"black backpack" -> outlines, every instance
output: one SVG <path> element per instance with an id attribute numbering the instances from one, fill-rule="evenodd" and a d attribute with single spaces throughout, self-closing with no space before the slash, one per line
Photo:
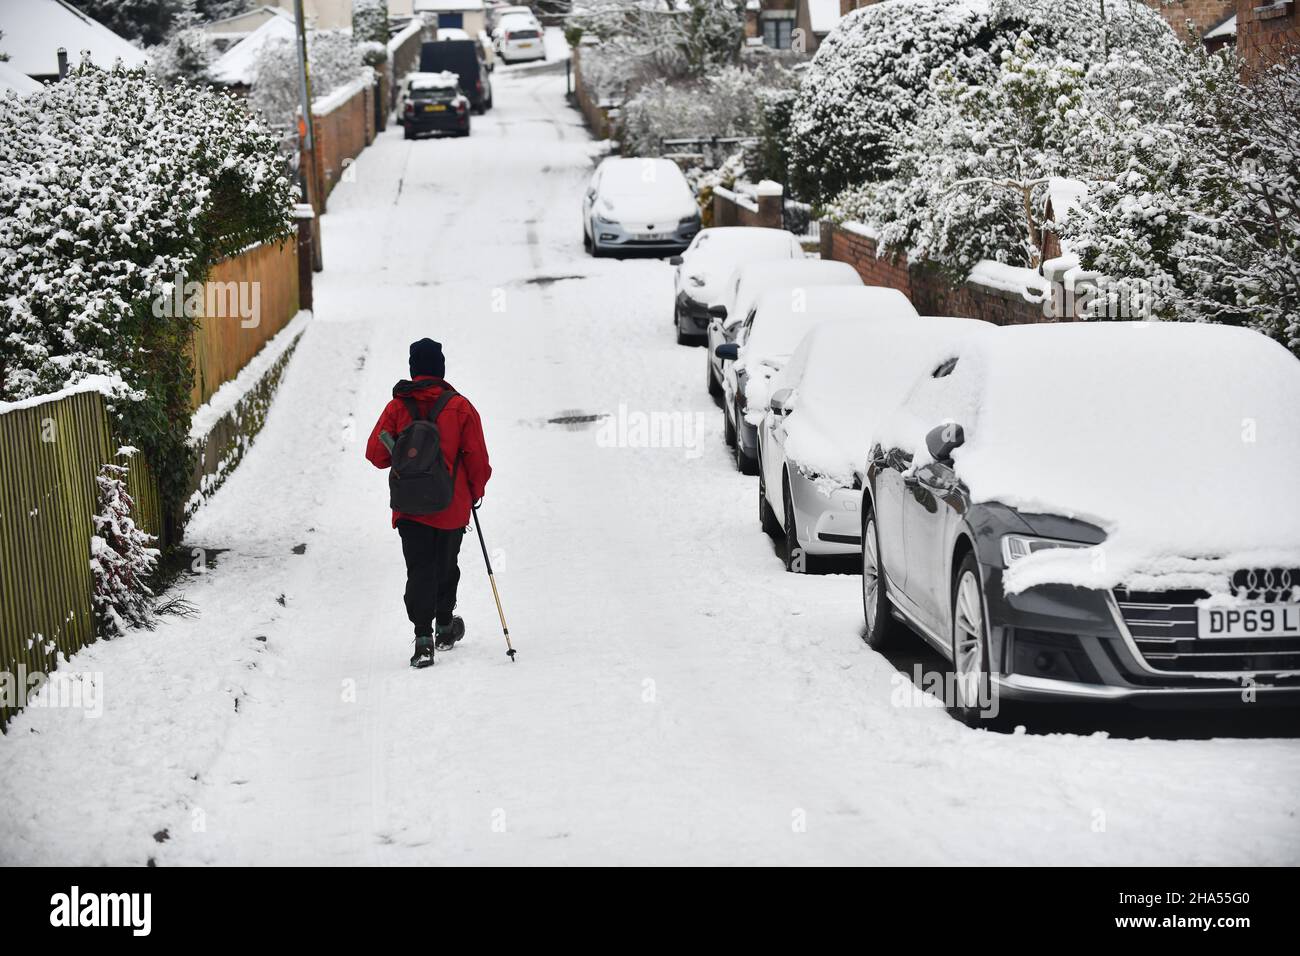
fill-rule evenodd
<path id="1" fill-rule="evenodd" d="M 391 507 L 394 511 L 417 515 L 435 514 L 448 508 L 452 502 L 460 457 L 459 453 L 449 475 L 442 451 L 437 419 L 450 400 L 458 394 L 448 386 L 433 405 L 425 419 L 420 416 L 418 404 L 412 399 L 402 399 L 413 421 L 397 436 L 391 451 L 392 461 L 389 478 Z"/>

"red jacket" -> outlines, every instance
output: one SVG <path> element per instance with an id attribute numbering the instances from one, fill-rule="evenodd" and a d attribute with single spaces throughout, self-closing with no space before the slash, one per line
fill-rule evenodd
<path id="1" fill-rule="evenodd" d="M 464 528 L 469 522 L 472 502 L 482 498 L 491 470 L 479 415 L 471 403 L 461 395 L 451 399 L 437 419 L 442 452 L 450 472 L 454 468 L 457 455 L 461 456 L 457 471 L 452 503 L 443 511 L 430 515 L 410 515 L 394 511 L 392 515 L 393 527 L 401 518 L 443 529 Z M 418 376 L 415 381 L 400 381 L 393 389 L 394 398 L 385 407 L 367 442 L 366 457 L 376 468 L 391 468 L 391 455 L 379 437 L 384 430 L 394 438 L 413 421 L 402 399 L 414 399 L 420 412 L 425 414 L 449 384 L 444 380 L 428 376 Z"/>

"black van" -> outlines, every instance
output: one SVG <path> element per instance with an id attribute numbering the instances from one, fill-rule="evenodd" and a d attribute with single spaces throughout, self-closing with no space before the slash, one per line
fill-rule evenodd
<path id="1" fill-rule="evenodd" d="M 435 73 L 445 71 L 458 74 L 460 87 L 469 98 L 474 112 L 481 114 L 492 107 L 492 92 L 488 71 L 482 59 L 479 43 L 474 40 L 443 40 L 423 42 L 421 49 L 419 72 Z"/>

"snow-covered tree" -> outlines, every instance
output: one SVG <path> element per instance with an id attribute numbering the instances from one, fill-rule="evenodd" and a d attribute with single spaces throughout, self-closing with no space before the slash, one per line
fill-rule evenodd
<path id="1" fill-rule="evenodd" d="M 1240 64 L 1230 51 L 1211 55 L 1194 48 L 1177 61 L 1179 80 L 1159 99 L 1160 110 L 1153 114 L 1124 107 L 1096 115 L 1086 137 L 1099 161 L 1088 199 L 1063 225 L 1063 234 L 1088 268 L 1120 281 L 1142 281 L 1161 291 L 1152 302 L 1154 317 L 1172 320 L 1221 322 L 1258 328 L 1300 354 L 1300 122 L 1300 60 L 1290 59 L 1254 76 L 1248 85 L 1240 82 Z"/>
<path id="2" fill-rule="evenodd" d="M 828 203 L 845 190 L 894 176 L 895 146 L 929 104 L 934 89 L 930 80 L 937 69 L 947 71 L 953 82 L 976 86 L 995 82 L 1001 51 L 1011 49 L 1022 32 L 1031 32 L 1041 56 L 1089 65 L 1106 60 L 1106 50 L 1142 49 L 1153 61 L 1177 51 L 1180 42 L 1157 12 L 1140 3 L 1102 5 L 1096 0 L 995 0 L 987 4 L 965 0 L 889 0 L 850 12 L 820 46 L 806 74 L 794 109 L 790 141 L 790 179 L 801 196 Z"/>
<path id="3" fill-rule="evenodd" d="M 129 40 L 135 40 L 146 46 L 156 45 L 164 41 L 172 28 L 174 18 L 180 13 L 185 5 L 184 0 L 69 0 L 72 4 L 117 34 Z"/>
<path id="4" fill-rule="evenodd" d="M 962 277 L 981 259 L 992 258 L 1015 265 L 1035 267 L 1041 262 L 1042 214 L 1049 178 L 1061 175 L 1082 95 L 1084 67 L 1072 61 L 1038 56 L 1032 36 L 1024 32 L 1013 48 L 1001 51 L 999 68 L 991 82 L 969 85 L 944 68 L 935 73 L 928 104 L 905 134 L 895 141 L 891 178 L 866 186 L 858 216 L 879 228 L 883 246 L 907 251 L 912 260 L 929 260 L 948 267 Z"/>
<path id="5" fill-rule="evenodd" d="M 583 80 L 600 96 L 615 94 L 631 96 L 643 85 L 661 79 L 670 81 L 700 78 L 737 61 L 743 37 L 744 11 L 742 0 L 593 0 L 571 16 L 567 35 L 574 44 L 584 35 L 599 38 L 599 46 L 584 46 L 582 53 Z"/>
<path id="6" fill-rule="evenodd" d="M 761 132 L 763 120 L 763 93 L 769 90 L 792 87 L 794 81 L 790 72 L 777 65 L 764 71 L 753 71 L 728 65 L 698 80 L 672 83 L 664 79 L 655 80 L 645 85 L 623 105 L 621 139 L 627 152 L 634 155 L 660 155 L 662 139 L 700 135 L 735 136 L 756 136 Z"/>
<path id="7" fill-rule="evenodd" d="M 277 38 L 265 44 L 259 54 L 255 66 L 255 78 L 248 101 L 272 125 L 282 129 L 294 129 L 300 100 L 296 41 L 288 38 Z M 321 98 L 333 90 L 354 80 L 363 66 L 364 50 L 346 30 L 311 31 L 308 35 L 308 52 L 313 98 Z"/>
<path id="8" fill-rule="evenodd" d="M 173 81 L 182 78 L 203 83 L 208 77 L 208 71 L 215 58 L 215 52 L 209 37 L 202 28 L 202 19 L 196 8 L 196 0 L 180 0 L 181 8 L 173 20 L 170 31 L 165 41 L 152 49 L 154 72 L 164 80 Z"/>
<path id="9" fill-rule="evenodd" d="M 128 467 L 109 463 L 102 466 L 96 479 L 98 508 L 92 519 L 93 529 L 90 560 L 93 584 L 93 605 L 101 636 L 109 638 L 121 635 L 131 626 L 150 626 L 154 614 L 153 593 L 148 583 L 157 566 L 159 551 L 153 547 L 156 538 L 138 527 L 133 516 L 134 502 L 127 489 Z M 119 453 L 129 457 L 136 450 L 124 447 Z"/>

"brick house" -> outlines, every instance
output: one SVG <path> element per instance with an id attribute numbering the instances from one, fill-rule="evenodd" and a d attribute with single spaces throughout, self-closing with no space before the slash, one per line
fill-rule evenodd
<path id="1" fill-rule="evenodd" d="M 794 31 L 796 24 L 797 0 L 746 0 L 745 35 L 748 42 L 782 50 L 792 49 L 794 45 Z"/>
<path id="2" fill-rule="evenodd" d="M 1300 28 L 1294 0 L 1236 0 L 1236 45 L 1248 71 L 1264 68 L 1280 59 L 1288 53 L 1300 53 Z"/>

